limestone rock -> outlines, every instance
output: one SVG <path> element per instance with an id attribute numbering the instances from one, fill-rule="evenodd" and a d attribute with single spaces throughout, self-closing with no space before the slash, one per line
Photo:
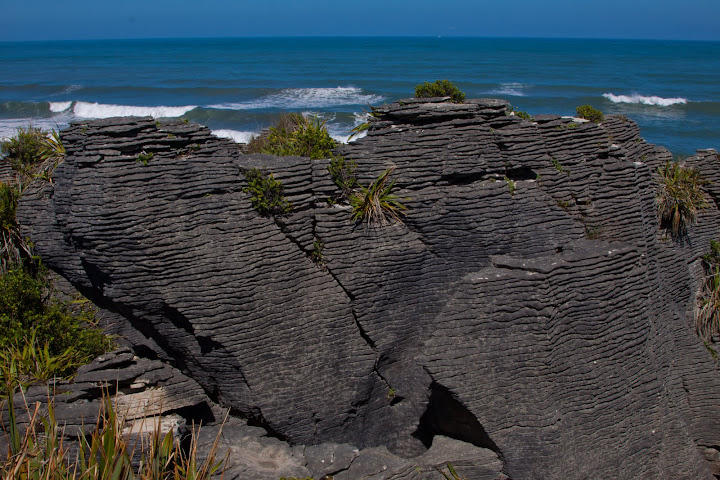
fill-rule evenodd
<path id="1" fill-rule="evenodd" d="M 395 167 L 396 193 L 409 208 L 403 222 L 373 229 L 351 222 L 349 207 L 325 203 L 336 193 L 324 160 L 242 154 L 233 143 L 212 137 L 206 128 L 174 122 L 157 125 L 150 119 L 114 119 L 78 124 L 61 134 L 69 154 L 41 195 L 22 199 L 18 217 L 46 264 L 124 325 L 130 344 L 147 349 L 202 386 L 205 394 L 244 419 L 228 425 L 223 446 L 230 451 L 237 479 L 334 474 L 335 478 L 429 478 L 449 462 L 468 478 L 712 478 L 706 450 L 720 444 L 720 380 L 716 364 L 693 332 L 693 310 L 699 278 L 697 263 L 719 231 L 720 214 L 714 200 L 681 242 L 669 238 L 657 227 L 654 170 L 671 156 L 667 150 L 645 143 L 633 121 L 610 114 L 601 124 L 542 114 L 530 121 L 506 114 L 507 102 L 486 98 L 453 105 L 440 99 L 416 99 L 375 108 L 368 135 L 337 150 L 357 162 L 359 183 L 367 185 L 387 168 Z M 258 167 L 280 180 L 295 210 L 287 216 L 263 217 L 252 209 L 243 172 Z M 720 165 L 707 150 L 687 160 L 709 178 L 720 178 Z M 321 267 L 308 258 L 316 240 L 323 244 Z M 97 377 L 92 369 L 82 372 L 88 380 Z M 137 380 L 129 370 L 122 381 Z"/>

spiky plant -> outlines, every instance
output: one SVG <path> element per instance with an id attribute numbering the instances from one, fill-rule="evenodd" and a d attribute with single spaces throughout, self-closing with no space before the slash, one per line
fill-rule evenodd
<path id="1" fill-rule="evenodd" d="M 363 222 L 370 226 L 385 225 L 392 219 L 396 220 L 401 222 L 400 216 L 405 214 L 407 207 L 400 202 L 399 197 L 391 192 L 396 182 L 390 180 L 390 176 L 394 170 L 394 166 L 385 171 L 370 184 L 367 188 L 361 186 L 359 192 L 350 196 L 350 202 L 352 209 L 352 219 L 358 222 Z"/>
<path id="2" fill-rule="evenodd" d="M 710 242 L 711 248 L 711 252 L 702 257 L 704 279 L 697 297 L 696 314 L 696 330 L 700 338 L 704 341 L 709 341 L 712 335 L 720 332 L 720 242 L 714 241 Z"/>
<path id="3" fill-rule="evenodd" d="M 688 227 L 696 223 L 698 211 L 708 206 L 702 186 L 707 183 L 696 169 L 686 166 L 684 162 L 667 161 L 663 166 L 658 167 L 656 179 L 658 185 L 656 200 L 658 214 L 661 226 L 669 229 L 673 237 L 681 236 L 686 232 Z"/>

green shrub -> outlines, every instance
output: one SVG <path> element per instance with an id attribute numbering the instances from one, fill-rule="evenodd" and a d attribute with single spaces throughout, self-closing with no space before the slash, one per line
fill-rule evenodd
<path id="1" fill-rule="evenodd" d="M 22 127 L 18 128 L 17 134 L 13 137 L 0 143 L 0 151 L 10 163 L 13 169 L 17 171 L 23 172 L 41 162 L 46 152 L 46 142 L 47 134 L 40 129 L 35 127 L 29 126 L 27 129 Z"/>
<path id="2" fill-rule="evenodd" d="M 397 196 L 391 193 L 395 183 L 394 181 L 390 181 L 390 175 L 394 171 L 394 167 L 386 170 L 366 188 L 360 186 L 360 191 L 350 196 L 350 202 L 352 209 L 352 219 L 356 221 L 365 222 L 368 226 L 383 225 L 387 223 L 389 218 L 400 221 L 400 215 L 404 215 L 404 210 L 408 209 L 400 202 Z"/>
<path id="3" fill-rule="evenodd" d="M 308 157 L 314 159 L 331 158 L 333 149 L 337 148 L 337 143 L 331 138 L 326 129 L 325 122 L 321 122 L 317 117 L 307 118 L 297 113 L 292 113 L 281 116 L 275 126 L 269 128 L 267 132 L 253 139 L 246 148 L 247 153 L 264 153 L 279 156 L 288 156 L 292 155 Z"/>
<path id="4" fill-rule="evenodd" d="M 705 342 L 709 341 L 713 334 L 720 333 L 720 242 L 714 241 L 710 241 L 711 251 L 702 257 L 702 262 L 704 278 L 701 287 L 700 291 L 697 296 L 696 321 L 696 329 L 699 336 Z"/>
<path id="5" fill-rule="evenodd" d="M 453 103 L 463 103 L 466 95 L 456 87 L 453 83 L 448 80 L 437 80 L 433 83 L 425 82 L 416 86 L 415 89 L 415 97 L 418 98 L 445 97 L 450 97 Z"/>
<path id="6" fill-rule="evenodd" d="M 0 152 L 9 162 L 12 168 L 22 174 L 40 176 L 49 179 L 50 172 L 64 159 L 65 149 L 56 130 L 49 133 L 35 127 L 30 126 L 26 129 L 20 126 L 15 136 L 7 140 L 0 142 Z"/>
<path id="7" fill-rule="evenodd" d="M 532 116 L 526 112 L 515 108 L 511 106 L 510 106 L 507 111 L 508 116 L 509 115 L 513 114 L 518 117 L 527 120 L 532 120 Z"/>
<path id="8" fill-rule="evenodd" d="M 590 105 L 583 105 L 576 108 L 576 113 L 578 117 L 583 118 L 595 123 L 599 123 L 604 121 L 604 116 L 603 112 L 596 109 Z"/>
<path id="9" fill-rule="evenodd" d="M 266 176 L 263 172 L 256 168 L 248 169 L 244 174 L 249 186 L 242 189 L 245 193 L 250 194 L 253 207 L 262 215 L 276 215 L 289 213 L 292 209 L 292 204 L 286 200 L 283 194 L 283 187 L 281 182 L 274 179 L 272 174 Z"/>
<path id="10" fill-rule="evenodd" d="M 340 196 L 343 198 L 348 198 L 358 185 L 355 171 L 357 167 L 356 163 L 351 160 L 345 160 L 344 157 L 339 156 L 332 158 L 327 168 L 333 181 L 340 190 L 341 191 Z"/>
<path id="11" fill-rule="evenodd" d="M 98 328 L 93 311 L 85 307 L 83 303 L 57 300 L 53 295 L 54 291 L 49 285 L 46 274 L 42 270 L 35 276 L 19 266 L 10 270 L 0 277 L 0 351 L 16 351 L 16 358 L 34 359 L 51 358 L 59 357 L 65 360 L 50 374 L 61 376 L 71 375 L 78 366 L 88 362 L 111 347 L 111 340 Z"/>
<path id="12" fill-rule="evenodd" d="M 696 223 L 698 211 L 708 206 L 702 187 L 706 182 L 695 168 L 686 167 L 684 163 L 669 161 L 657 169 L 658 175 L 655 179 L 658 185 L 656 201 L 661 227 L 668 228 L 673 236 L 679 236 L 685 233 L 688 227 Z"/>

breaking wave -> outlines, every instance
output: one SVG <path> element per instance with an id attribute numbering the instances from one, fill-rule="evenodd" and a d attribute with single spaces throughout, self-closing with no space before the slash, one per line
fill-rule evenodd
<path id="1" fill-rule="evenodd" d="M 73 113 L 80 118 L 87 118 L 96 119 L 127 116 L 151 116 L 155 118 L 166 117 L 178 117 L 198 107 L 196 106 L 181 106 L 177 107 L 165 106 L 132 106 L 94 103 L 83 102 L 77 101 L 73 108 Z"/>
<path id="2" fill-rule="evenodd" d="M 225 103 L 217 105 L 212 105 L 208 108 L 239 110 L 247 110 L 273 108 L 286 109 L 321 108 L 335 107 L 349 105 L 362 105 L 378 103 L 384 100 L 383 96 L 364 93 L 362 89 L 354 87 L 338 87 L 334 88 L 300 88 L 284 89 L 279 92 L 245 102 L 231 103 Z"/>
<path id="3" fill-rule="evenodd" d="M 58 113 L 63 112 L 71 108 L 72 104 L 71 100 L 66 102 L 50 102 L 49 105 L 49 109 L 51 112 Z"/>
<path id="4" fill-rule="evenodd" d="M 615 95 L 611 93 L 604 93 L 603 97 L 615 103 L 625 103 L 649 105 L 660 106 L 669 106 L 679 104 L 688 104 L 688 99 L 679 97 L 675 98 L 665 98 L 657 96 L 645 96 L 637 94 L 627 95 Z"/>
<path id="5" fill-rule="evenodd" d="M 244 131 L 240 131 L 228 129 L 221 129 L 217 130 L 213 130 L 212 134 L 220 138 L 225 138 L 230 139 L 237 143 L 247 143 L 255 136 L 259 134 L 256 132 Z"/>

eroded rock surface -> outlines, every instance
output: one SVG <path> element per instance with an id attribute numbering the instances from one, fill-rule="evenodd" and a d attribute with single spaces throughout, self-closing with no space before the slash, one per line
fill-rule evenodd
<path id="1" fill-rule="evenodd" d="M 367 136 L 337 151 L 357 162 L 360 182 L 365 185 L 392 166 L 398 193 L 410 208 L 403 224 L 368 229 L 351 221 L 348 208 L 326 202 L 338 193 L 326 169 L 328 160 L 240 154 L 237 146 L 198 126 L 133 118 L 102 120 L 75 125 L 61 135 L 69 155 L 39 197 L 22 199 L 18 217 L 46 263 L 112 316 L 132 347 L 147 349 L 200 385 L 207 396 L 241 417 L 228 424 L 224 439 L 237 478 L 277 478 L 284 475 L 348 478 L 442 478 L 436 469 L 450 462 L 467 478 L 712 478 L 708 453 L 720 444 L 720 380 L 715 362 L 694 334 L 692 317 L 700 271 L 698 260 L 720 231 L 715 186 L 710 187 L 711 204 L 684 238 L 675 241 L 657 226 L 653 173 L 671 154 L 642 140 L 634 121 L 611 115 L 602 125 L 545 114 L 528 121 L 506 113 L 506 102 L 481 98 L 462 104 L 412 99 L 377 108 Z M 258 166 L 282 181 L 294 212 L 282 217 L 262 217 L 252 209 L 243 172 Z M 702 151 L 689 160 L 709 179 L 720 178 L 720 162 L 715 151 Z M 310 259 L 316 241 L 322 244 L 322 266 Z"/>

